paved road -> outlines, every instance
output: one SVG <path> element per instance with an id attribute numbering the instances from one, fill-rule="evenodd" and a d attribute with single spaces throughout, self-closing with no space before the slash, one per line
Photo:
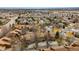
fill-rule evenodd
<path id="1" fill-rule="evenodd" d="M 16 20 L 18 16 L 14 17 L 11 18 L 11 19 L 7 24 L 3 25 L 0 31 L 0 37 L 1 37 L 5 34 L 9 32 L 12 26 L 12 24 L 15 24 L 15 20 Z M 6 31 L 4 31 L 5 28 Z"/>
<path id="2" fill-rule="evenodd" d="M 46 41 L 42 42 L 39 42 L 38 44 L 38 48 L 46 48 L 47 46 Z M 58 43 L 54 41 L 50 41 L 48 42 L 50 47 L 57 47 L 58 45 Z M 26 49 L 27 50 L 33 50 L 34 46 L 35 48 L 35 43 L 31 43 L 33 44 L 29 44 Z"/>
<path id="3" fill-rule="evenodd" d="M 5 26 L 9 28 L 10 28 L 10 25 L 15 24 L 15 19 L 16 21 L 17 17 L 15 17 L 11 18 L 11 19 L 8 23 L 3 26 Z"/>

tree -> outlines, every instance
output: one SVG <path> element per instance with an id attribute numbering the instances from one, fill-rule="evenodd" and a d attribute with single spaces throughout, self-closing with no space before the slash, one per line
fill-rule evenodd
<path id="1" fill-rule="evenodd" d="M 20 21 L 17 19 L 15 20 L 18 25 Z"/>
<path id="2" fill-rule="evenodd" d="M 55 38 L 58 39 L 59 37 L 59 32 L 57 31 L 55 35 Z"/>
<path id="3" fill-rule="evenodd" d="M 47 49 L 49 47 L 49 43 L 48 42 L 50 39 L 50 35 L 49 31 L 48 31 L 45 37 L 46 42 L 47 46 Z"/>
<path id="4" fill-rule="evenodd" d="M 0 25 L 3 25 L 2 21 L 0 21 Z"/>

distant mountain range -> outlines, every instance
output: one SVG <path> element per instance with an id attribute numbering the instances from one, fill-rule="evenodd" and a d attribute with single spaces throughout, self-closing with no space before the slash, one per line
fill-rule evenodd
<path id="1" fill-rule="evenodd" d="M 24 10 L 22 9 L 26 10 L 24 9 L 29 10 L 79 10 L 79 7 L 34 7 L 36 8 L 32 7 L 0 7 L 0 11 L 2 9 L 7 10 L 5 9 L 10 10 L 19 10 L 17 9 Z"/>
<path id="2" fill-rule="evenodd" d="M 39 7 L 35 8 L 31 7 L 27 8 L 29 7 L 24 8 L 26 7 L 0 7 L 0 12 L 9 12 L 7 11 L 16 12 L 43 12 L 41 11 L 46 12 L 48 12 L 50 10 L 61 10 L 66 11 L 64 10 L 69 11 L 79 11 L 79 7 L 46 7 L 48 8 L 44 7 L 46 8 L 41 7 L 43 8 Z"/>

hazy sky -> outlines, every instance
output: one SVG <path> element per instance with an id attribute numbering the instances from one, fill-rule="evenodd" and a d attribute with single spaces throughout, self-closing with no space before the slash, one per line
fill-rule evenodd
<path id="1" fill-rule="evenodd" d="M 79 1 L 77 0 L 0 0 L 0 7 L 79 7 Z"/>

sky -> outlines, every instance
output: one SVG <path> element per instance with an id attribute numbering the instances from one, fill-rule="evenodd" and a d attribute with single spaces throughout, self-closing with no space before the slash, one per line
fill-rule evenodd
<path id="1" fill-rule="evenodd" d="M 0 7 L 79 7 L 79 0 L 0 0 Z"/>

